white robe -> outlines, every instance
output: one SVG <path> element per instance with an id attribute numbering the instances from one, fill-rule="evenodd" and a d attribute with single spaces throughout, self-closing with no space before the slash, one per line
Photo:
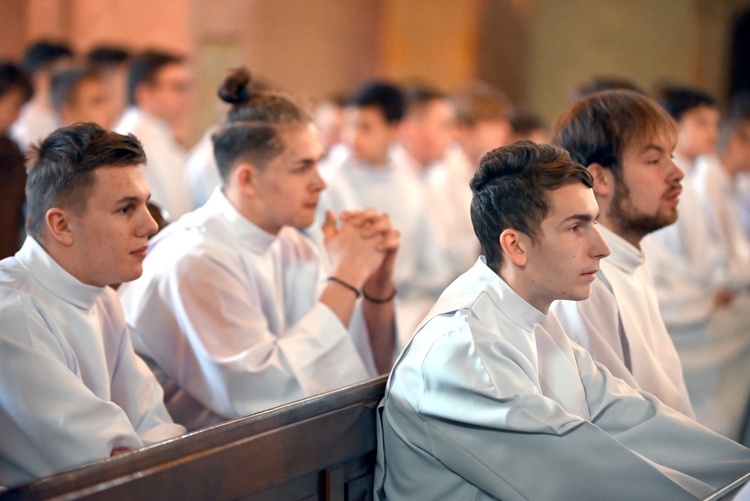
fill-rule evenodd
<path id="1" fill-rule="evenodd" d="M 132 133 L 141 141 L 147 157 L 146 172 L 146 178 L 151 190 L 152 201 L 168 212 L 169 220 L 174 220 L 191 210 L 191 203 L 184 171 L 186 158 L 186 152 L 175 140 L 168 124 L 162 120 L 139 109 L 131 106 L 125 112 L 113 130 L 123 134 Z"/>
<path id="2" fill-rule="evenodd" d="M 397 362 L 378 411 L 378 448 L 374 487 L 376 499 L 504 499 L 687 499 L 706 495 L 750 470 L 750 451 L 706 429 L 664 405 L 650 394 L 635 391 L 593 361 L 586 351 L 570 342 L 552 313 L 546 316 L 528 304 L 481 261 L 449 286 Z"/>
<path id="3" fill-rule="evenodd" d="M 320 211 L 326 210 L 328 203 L 335 212 L 373 208 L 389 214 L 392 225 L 402 234 L 393 276 L 398 292 L 396 305 L 400 347 L 404 346 L 415 327 L 427 312 L 451 278 L 428 207 L 424 188 L 414 174 L 391 163 L 383 166 L 366 165 L 350 158 L 332 175 Z"/>
<path id="4" fill-rule="evenodd" d="M 709 242 L 723 250 L 722 283 L 724 288 L 736 291 L 731 306 L 715 309 L 710 320 L 707 341 L 701 345 L 696 342 L 690 371 L 686 373 L 691 392 L 696 395 L 696 415 L 701 422 L 728 437 L 737 439 L 741 438 L 743 422 L 750 402 L 750 308 L 750 241 L 741 222 L 739 193 L 736 183 L 722 167 L 718 157 L 699 157 L 692 182 L 701 204 L 701 209 L 709 221 Z"/>
<path id="5" fill-rule="evenodd" d="M 201 206 L 207 202 L 216 187 L 221 185 L 222 181 L 214 155 L 212 138 L 212 134 L 218 130 L 218 127 L 211 127 L 203 136 L 199 142 L 188 154 L 185 167 L 185 174 L 190 194 L 192 208 L 196 208 Z"/>
<path id="6" fill-rule="evenodd" d="M 720 160 L 714 156 L 699 157 L 693 180 L 693 184 L 703 208 L 709 219 L 712 232 L 711 236 L 725 250 L 727 271 L 726 276 L 727 286 L 738 289 L 747 288 L 750 284 L 750 238 L 742 225 L 739 195 L 736 185 L 736 180 L 731 177 L 722 166 Z"/>
<path id="7" fill-rule="evenodd" d="M 480 253 L 480 245 L 473 228 L 470 212 L 472 193 L 469 185 L 476 167 L 457 144 L 448 150 L 445 160 L 428 171 L 425 177 L 427 200 L 429 212 L 436 226 L 440 243 L 445 250 L 446 264 L 450 271 L 451 278 L 455 278 L 473 265 Z"/>
<path id="8" fill-rule="evenodd" d="M 669 406 L 691 417 L 693 412 L 683 376 L 680 359 L 660 315 L 657 295 L 642 252 L 614 233 L 599 224 L 599 231 L 611 250 L 611 255 L 601 261 L 597 279 L 592 285 L 589 298 L 583 301 L 556 301 L 552 307 L 568 335 L 587 350 L 596 361 L 607 367 L 612 374 L 628 382 L 633 388 L 645 390 L 653 394 Z"/>
<path id="9" fill-rule="evenodd" d="M 277 236 L 266 233 L 237 212 L 218 188 L 205 206 L 187 215 L 158 234 L 150 243 L 142 277 L 121 287 L 120 291 L 127 320 L 133 331 L 134 344 L 138 353 L 155 362 L 164 374 L 168 408 L 175 420 L 193 429 L 249 414 L 373 377 L 377 373 L 361 309 L 356 309 L 348 330 L 329 308 L 318 300 L 329 272 L 325 258 L 308 238 L 295 229 L 285 226 Z"/>
<path id="10" fill-rule="evenodd" d="M 0 261 L 0 484 L 10 486 L 108 457 L 114 448 L 133 449 L 184 434 L 184 428 L 172 423 L 163 403 L 163 391 L 144 362 L 134 354 L 118 298 L 114 290 L 82 284 L 57 264 L 33 238 L 29 237 L 16 255 Z"/>
<path id="11" fill-rule="evenodd" d="M 20 149 L 25 152 L 31 146 L 41 141 L 60 126 L 60 121 L 56 113 L 50 108 L 45 108 L 33 102 L 29 102 L 23 106 L 19 118 L 14 122 L 9 131 L 10 137 L 18 144 Z"/>

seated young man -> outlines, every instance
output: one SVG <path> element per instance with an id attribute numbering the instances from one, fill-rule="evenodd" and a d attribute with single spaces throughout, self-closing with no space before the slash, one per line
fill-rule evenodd
<path id="1" fill-rule="evenodd" d="M 705 496 L 750 470 L 750 450 L 709 431 L 647 393 L 636 391 L 593 361 L 586 351 L 570 341 L 549 306 L 559 298 L 586 299 L 600 262 L 610 251 L 594 225 L 599 213 L 589 172 L 558 147 L 521 142 L 485 154 L 473 182 L 472 220 L 485 256 L 447 288 L 395 365 L 378 412 L 378 457 L 375 475 L 375 499 L 635 499 L 683 499 Z"/>
<path id="2" fill-rule="evenodd" d="M 27 228 L 29 236 L 16 255 L 0 261 L 0 396 L 0 485 L 11 486 L 183 434 L 184 428 L 172 423 L 163 403 L 163 391 L 145 363 L 135 355 L 117 294 L 107 285 L 136 279 L 141 273 L 148 238 L 157 228 L 146 207 L 149 192 L 143 171 L 145 156 L 137 138 L 107 132 L 94 124 L 83 124 L 57 130 L 38 146 L 26 187 L 28 206 Z"/>
<path id="3" fill-rule="evenodd" d="M 226 78 L 220 96 L 233 104 L 226 126 L 214 135 L 214 150 L 223 185 L 216 189 L 207 203 L 161 231 L 151 242 L 141 278 L 119 289 L 137 350 L 155 363 L 164 377 L 168 408 L 176 420 L 192 429 L 235 418 L 373 377 L 390 370 L 394 352 L 394 286 L 391 276 L 399 239 L 386 217 L 374 211 L 346 214 L 337 221 L 330 212 L 324 225 L 325 249 L 321 248 L 300 231 L 312 224 L 321 191 L 326 187 L 315 165 L 322 154 L 320 139 L 308 113 L 283 95 L 249 89 L 249 75 L 240 69 Z"/>
<path id="4" fill-rule="evenodd" d="M 647 257 L 641 247 L 641 241 L 647 235 L 676 221 L 684 172 L 670 159 L 676 143 L 676 131 L 673 119 L 654 101 L 637 92 L 621 90 L 611 90 L 588 95 L 573 103 L 557 120 L 554 127 L 555 144 L 565 148 L 576 161 L 588 168 L 594 181 L 593 191 L 601 213 L 599 230 L 612 252 L 598 270 L 598 280 L 592 285 L 590 297 L 584 301 L 559 301 L 552 307 L 567 333 L 615 376 L 625 380 L 635 388 L 648 391 L 666 404 L 690 417 L 694 415 L 684 380 L 679 356 L 662 319 L 653 281 L 646 265 Z"/>
<path id="5" fill-rule="evenodd" d="M 400 168 L 392 160 L 390 151 L 398 137 L 404 112 L 404 99 L 399 88 L 386 82 L 374 81 L 363 85 L 346 102 L 343 138 L 351 150 L 351 154 L 330 178 L 325 195 L 334 211 L 359 210 L 371 207 L 388 214 L 393 224 L 401 233 L 399 256 L 394 269 L 394 279 L 399 292 L 397 303 L 399 323 L 399 334 L 410 334 L 438 296 L 440 290 L 450 281 L 446 272 L 437 231 L 422 184 L 411 170 Z"/>
<path id="6" fill-rule="evenodd" d="M 70 68 L 53 75 L 50 92 L 53 109 L 57 113 L 60 123 L 65 126 L 81 122 L 92 122 L 106 129 L 111 129 L 117 114 L 116 103 L 103 74 L 93 69 L 79 68 Z"/>

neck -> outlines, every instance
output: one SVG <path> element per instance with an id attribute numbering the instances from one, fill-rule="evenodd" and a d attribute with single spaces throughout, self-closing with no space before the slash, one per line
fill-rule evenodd
<path id="1" fill-rule="evenodd" d="M 734 161 L 732 156 L 728 153 L 724 153 L 719 155 L 720 164 L 724 171 L 731 176 L 729 177 L 735 178 L 742 170 Z"/>
<path id="2" fill-rule="evenodd" d="M 503 266 L 498 274 L 512 290 L 528 303 L 539 311 L 547 315 L 552 301 L 535 294 L 534 285 L 525 280 L 525 276 L 523 270 L 511 264 L 507 264 Z"/>
<path id="3" fill-rule="evenodd" d="M 646 236 L 642 232 L 626 228 L 621 224 L 609 217 L 609 215 L 602 213 L 598 221 L 600 225 L 601 225 L 622 238 L 639 250 L 641 250 L 641 240 Z"/>
<path id="4" fill-rule="evenodd" d="M 230 203 L 243 217 L 256 226 L 260 228 L 269 234 L 276 235 L 280 232 L 281 228 L 269 224 L 262 216 L 262 210 L 254 205 L 251 200 L 240 191 L 231 187 L 225 186 L 222 190 L 227 199 Z"/>

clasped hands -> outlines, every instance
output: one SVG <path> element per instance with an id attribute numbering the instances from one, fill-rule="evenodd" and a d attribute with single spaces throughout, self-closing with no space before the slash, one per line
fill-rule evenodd
<path id="1" fill-rule="evenodd" d="M 392 279 L 394 265 L 400 242 L 400 233 L 392 227 L 389 216 L 374 209 L 367 209 L 360 211 L 344 211 L 337 217 L 332 211 L 328 211 L 322 228 L 334 275 L 375 297 L 385 297 L 392 293 L 394 285 Z"/>

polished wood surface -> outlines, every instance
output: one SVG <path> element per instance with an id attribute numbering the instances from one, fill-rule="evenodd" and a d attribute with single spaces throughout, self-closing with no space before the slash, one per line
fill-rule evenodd
<path id="1" fill-rule="evenodd" d="M 372 499 L 372 477 L 376 447 L 375 411 L 385 389 L 386 375 L 375 379 L 234 420 L 156 445 L 40 480 L 3 493 L 0 499 L 162 499 L 336 499 Z"/>

